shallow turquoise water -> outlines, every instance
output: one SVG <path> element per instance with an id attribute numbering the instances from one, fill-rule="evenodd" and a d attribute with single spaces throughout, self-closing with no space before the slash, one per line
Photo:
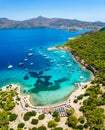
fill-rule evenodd
<path id="1" fill-rule="evenodd" d="M 82 69 L 67 52 L 61 50 L 57 50 L 47 51 L 46 49 L 53 46 L 62 44 L 68 40 L 68 39 L 88 31 L 89 30 L 85 30 L 74 32 L 69 32 L 62 30 L 52 29 L 41 28 L 37 29 L 26 29 L 0 30 L 0 81 L 0 85 L 1 87 L 8 84 L 13 83 L 17 83 L 21 85 L 22 87 L 22 92 L 26 93 L 27 94 L 31 94 L 32 98 L 31 102 L 35 105 L 46 105 L 60 102 L 67 98 L 69 94 L 75 90 L 76 88 L 74 84 L 74 83 L 79 82 L 84 82 L 90 80 L 92 75 L 89 71 L 85 70 Z M 8 65 L 12 65 L 10 64 L 14 65 L 12 69 L 8 69 Z M 30 52 L 33 55 L 29 56 Z M 19 63 L 23 63 L 20 66 Z"/>

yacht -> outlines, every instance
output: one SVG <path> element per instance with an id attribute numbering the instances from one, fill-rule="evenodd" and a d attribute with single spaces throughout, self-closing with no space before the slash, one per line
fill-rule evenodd
<path id="1" fill-rule="evenodd" d="M 24 59 L 24 61 L 28 61 L 28 59 Z"/>
<path id="2" fill-rule="evenodd" d="M 64 54 L 63 56 L 62 54 L 61 58 L 65 58 Z"/>
<path id="3" fill-rule="evenodd" d="M 9 65 L 8 68 L 8 69 L 12 69 L 13 67 L 13 65 Z"/>
<path id="4" fill-rule="evenodd" d="M 21 62 L 17 65 L 21 66 L 25 64 L 24 63 Z"/>
<path id="5" fill-rule="evenodd" d="M 68 64 L 67 67 L 71 67 L 72 65 L 73 64 Z"/>
<path id="6" fill-rule="evenodd" d="M 83 77 L 84 76 L 80 75 L 80 79 L 83 79 Z"/>
<path id="7" fill-rule="evenodd" d="M 33 65 L 35 63 L 30 63 L 30 65 Z"/>
<path id="8" fill-rule="evenodd" d="M 29 51 L 32 51 L 34 49 L 30 48 Z"/>
<path id="9" fill-rule="evenodd" d="M 33 53 L 28 53 L 28 56 L 33 56 Z"/>
<path id="10" fill-rule="evenodd" d="M 53 63 L 56 61 L 54 60 L 52 60 L 49 62 Z"/>
<path id="11" fill-rule="evenodd" d="M 48 56 L 46 57 L 45 58 L 45 59 L 49 59 L 51 57 Z"/>
<path id="12" fill-rule="evenodd" d="M 42 55 L 45 57 L 47 57 L 47 55 Z"/>
<path id="13" fill-rule="evenodd" d="M 71 61 L 69 60 L 65 61 L 68 63 Z"/>

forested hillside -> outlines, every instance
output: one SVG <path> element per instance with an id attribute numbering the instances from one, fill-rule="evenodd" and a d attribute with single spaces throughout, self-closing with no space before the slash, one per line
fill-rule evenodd
<path id="1" fill-rule="evenodd" d="M 94 33 L 88 34 L 84 34 L 86 35 L 81 36 L 69 41 L 65 44 L 66 46 L 72 48 L 72 49 L 75 53 L 77 55 L 82 59 L 89 65 L 92 65 L 96 70 L 95 74 L 96 74 L 97 83 L 98 82 L 103 83 L 105 86 L 105 30 L 101 31 L 99 31 Z"/>
<path id="2" fill-rule="evenodd" d="M 95 69 L 95 78 L 91 83 L 90 87 L 84 86 L 86 87 L 86 91 L 84 95 L 83 95 L 84 97 L 88 96 L 86 100 L 83 101 L 83 105 L 81 106 L 79 110 L 83 112 L 84 118 L 85 116 L 86 121 L 84 125 L 84 128 L 91 130 L 104 130 L 105 128 L 105 90 L 105 30 L 101 30 L 103 31 L 94 32 L 89 34 L 82 35 L 78 37 L 67 42 L 64 46 L 68 47 L 66 48 L 71 48 L 72 51 L 75 56 L 79 56 L 81 60 L 86 62 L 86 64 L 93 66 Z M 75 102 L 76 104 L 78 100 L 75 100 Z M 82 96 L 81 94 L 80 96 Z"/>

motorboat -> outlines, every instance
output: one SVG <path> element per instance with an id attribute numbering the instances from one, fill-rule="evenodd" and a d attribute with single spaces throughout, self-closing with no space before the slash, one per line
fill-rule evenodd
<path id="1" fill-rule="evenodd" d="M 53 63 L 57 60 L 52 60 L 49 62 Z"/>
<path id="2" fill-rule="evenodd" d="M 30 63 L 30 65 L 33 65 L 35 63 Z"/>
<path id="3" fill-rule="evenodd" d="M 30 48 L 29 51 L 32 51 L 34 49 Z"/>
<path id="4" fill-rule="evenodd" d="M 84 76 L 80 75 L 80 79 L 83 79 L 83 77 Z"/>
<path id="5" fill-rule="evenodd" d="M 9 65 L 8 68 L 8 69 L 12 69 L 13 67 L 13 65 Z"/>
<path id="6" fill-rule="evenodd" d="M 27 69 L 29 68 L 25 68 L 25 71 L 29 70 Z"/>
<path id="7" fill-rule="evenodd" d="M 25 64 L 24 63 L 21 62 L 17 65 L 21 66 Z"/>
<path id="8" fill-rule="evenodd" d="M 68 64 L 67 67 L 71 67 L 72 65 L 73 64 Z"/>
<path id="9" fill-rule="evenodd" d="M 71 61 L 69 60 L 65 61 L 68 63 Z"/>
<path id="10" fill-rule="evenodd" d="M 47 55 L 42 55 L 45 57 L 47 57 Z"/>
<path id="11" fill-rule="evenodd" d="M 62 54 L 61 58 L 65 58 L 64 54 L 63 56 Z"/>
<path id="12" fill-rule="evenodd" d="M 33 56 L 33 53 L 28 53 L 28 56 Z"/>
<path id="13" fill-rule="evenodd" d="M 28 61 L 28 59 L 24 59 L 24 61 Z"/>
<path id="14" fill-rule="evenodd" d="M 48 56 L 46 57 L 45 58 L 45 59 L 49 59 L 51 57 Z"/>

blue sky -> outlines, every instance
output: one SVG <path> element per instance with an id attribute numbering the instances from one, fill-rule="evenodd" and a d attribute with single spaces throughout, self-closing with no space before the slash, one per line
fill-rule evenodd
<path id="1" fill-rule="evenodd" d="M 10 19 L 19 20 L 25 20 L 30 18 L 37 17 L 41 15 L 42 16 L 51 18 L 56 17 L 62 18 L 75 19 L 87 21 L 104 21 L 105 23 L 105 0 L 0 0 L 0 17 L 6 17 Z"/>

